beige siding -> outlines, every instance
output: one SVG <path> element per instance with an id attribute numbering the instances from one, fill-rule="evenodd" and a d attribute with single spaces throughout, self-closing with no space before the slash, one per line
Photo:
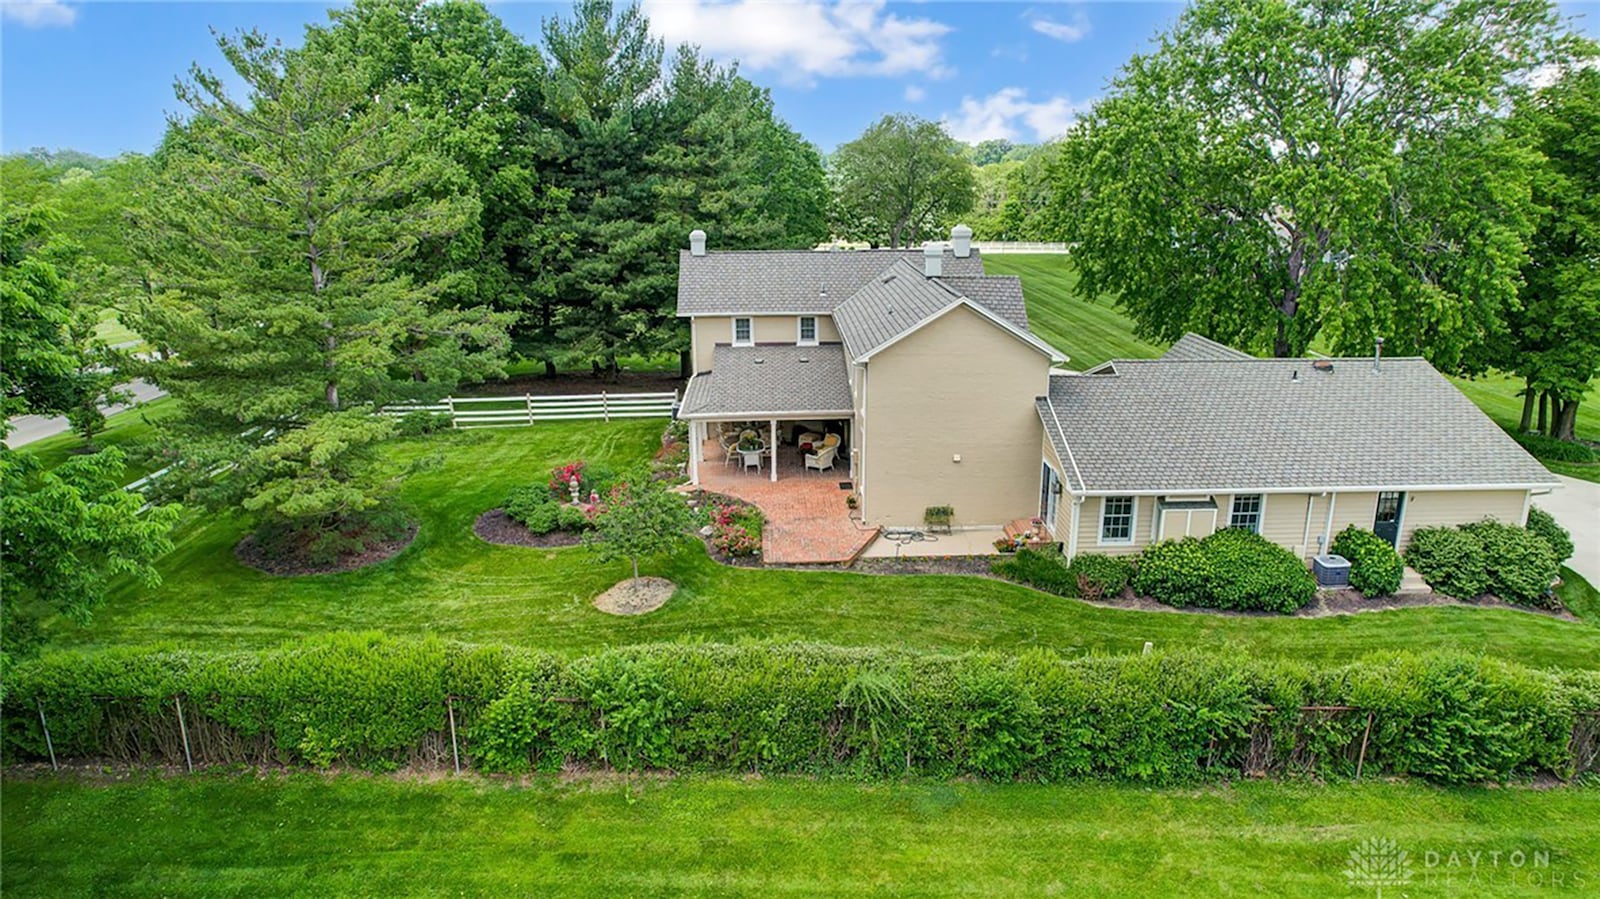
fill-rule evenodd
<path id="1" fill-rule="evenodd" d="M 1369 530 L 1373 528 L 1378 494 L 1370 492 L 1336 494 L 1268 494 L 1263 497 L 1261 535 L 1309 560 L 1345 528 L 1353 525 Z M 1438 491 L 1408 493 L 1401 522 L 1400 547 L 1403 551 L 1417 527 L 1464 524 L 1488 518 L 1522 525 L 1526 491 Z M 1120 554 L 1139 551 L 1153 539 L 1154 497 L 1139 497 L 1134 546 L 1102 546 L 1098 545 L 1100 497 L 1089 497 L 1084 505 L 1078 551 Z M 1216 494 L 1218 529 L 1229 525 L 1233 494 Z M 1163 537 L 1170 539 L 1184 536 L 1183 516 L 1170 512 Z M 1204 536 L 1205 528 L 1189 526 L 1190 536 Z M 1334 514 L 1329 527 L 1330 503 Z"/>
<path id="2" fill-rule="evenodd" d="M 1525 505 L 1528 495 L 1528 491 L 1457 491 L 1453 492 L 1420 492 L 1407 494 L 1401 520 L 1401 546 L 1409 545 L 1412 534 L 1419 527 L 1464 524 L 1490 518 L 1506 523 L 1520 526 L 1524 524 Z"/>
<path id="3" fill-rule="evenodd" d="M 1087 497 L 1082 506 L 1079 519 L 1080 533 L 1077 546 L 1078 553 L 1099 553 L 1109 555 L 1136 554 L 1153 541 L 1156 514 L 1157 498 L 1150 496 L 1135 497 L 1134 522 L 1134 538 L 1132 544 L 1100 543 L 1103 497 Z"/>
<path id="4" fill-rule="evenodd" d="M 1042 441 L 1043 456 L 1045 461 L 1055 469 L 1063 484 L 1063 492 L 1057 502 L 1057 512 L 1055 520 L 1047 523 L 1056 541 L 1060 543 L 1064 552 L 1070 552 L 1072 544 L 1072 535 L 1075 509 L 1071 483 L 1067 478 L 1068 470 L 1054 448 L 1052 441 L 1046 436 Z"/>
<path id="5" fill-rule="evenodd" d="M 1037 514 L 1040 449 L 1043 433 L 1033 401 L 1047 390 L 1049 358 L 966 307 L 956 308 L 880 352 L 866 367 L 866 404 L 869 433 L 862 482 L 864 515 L 870 524 L 920 527 L 926 506 L 952 505 L 957 526 L 989 526 Z"/>
<path id="6" fill-rule="evenodd" d="M 733 316 L 700 316 L 691 319 L 695 372 L 711 370 L 714 347 L 718 344 L 732 344 Z M 798 337 L 798 315 L 772 316 L 752 315 L 752 331 L 755 342 L 759 344 L 796 344 Z M 817 315 L 818 343 L 838 343 L 840 337 L 831 315 Z"/>

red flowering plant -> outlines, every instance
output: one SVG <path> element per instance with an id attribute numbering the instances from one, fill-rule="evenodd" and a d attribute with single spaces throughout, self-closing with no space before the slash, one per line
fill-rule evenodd
<path id="1" fill-rule="evenodd" d="M 718 503 L 713 503 L 708 509 L 709 522 L 712 529 L 711 543 L 716 550 L 730 557 L 758 555 L 761 548 L 764 518 L 757 507 Z"/>
<path id="2" fill-rule="evenodd" d="M 572 501 L 574 489 L 573 484 L 577 480 L 580 497 L 583 493 L 582 489 L 585 484 L 586 463 L 581 459 L 552 469 L 548 485 L 552 498 L 561 501 Z"/>

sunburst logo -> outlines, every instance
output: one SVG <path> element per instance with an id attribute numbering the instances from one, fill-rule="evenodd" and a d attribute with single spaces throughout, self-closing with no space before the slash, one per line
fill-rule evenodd
<path id="1" fill-rule="evenodd" d="M 1411 883 L 1413 874 L 1409 853 L 1402 849 L 1395 840 L 1370 838 L 1363 841 L 1349 853 L 1348 866 L 1344 872 L 1351 886 L 1374 888 L 1380 898 L 1384 886 L 1402 886 Z"/>

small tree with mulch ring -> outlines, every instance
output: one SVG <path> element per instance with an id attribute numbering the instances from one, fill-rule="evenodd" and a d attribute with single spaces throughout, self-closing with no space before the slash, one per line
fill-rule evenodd
<path id="1" fill-rule="evenodd" d="M 683 498 L 666 490 L 659 482 L 652 481 L 647 473 L 635 472 L 614 487 L 605 503 L 605 510 L 595 518 L 595 528 L 587 542 L 605 562 L 625 557 L 632 562 L 633 578 L 639 579 L 639 558 L 669 552 L 692 524 L 691 514 Z"/>

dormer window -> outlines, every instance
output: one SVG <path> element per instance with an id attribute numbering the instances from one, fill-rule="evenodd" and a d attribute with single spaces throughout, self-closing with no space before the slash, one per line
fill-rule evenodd
<path id="1" fill-rule="evenodd" d="M 733 337 L 732 342 L 734 346 L 749 346 L 754 345 L 752 319 L 748 317 L 735 317 L 733 321 Z"/>
<path id="2" fill-rule="evenodd" d="M 800 316 L 798 320 L 798 336 L 797 345 L 812 346 L 817 345 L 817 320 L 815 316 Z"/>

